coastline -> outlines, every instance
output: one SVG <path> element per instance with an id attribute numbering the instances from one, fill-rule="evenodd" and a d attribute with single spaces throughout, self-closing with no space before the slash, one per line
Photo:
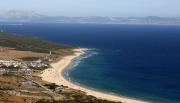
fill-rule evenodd
<path id="1" fill-rule="evenodd" d="M 144 101 L 143 101 L 130 98 L 121 96 L 117 96 L 112 94 L 105 93 L 98 91 L 93 90 L 77 85 L 76 84 L 69 81 L 64 77 L 63 73 L 64 71 L 67 67 L 68 66 L 72 63 L 74 59 L 80 56 L 85 53 L 85 50 L 87 49 L 83 49 L 77 48 L 79 49 L 74 49 L 75 53 L 74 55 L 66 56 L 64 58 L 59 61 L 55 63 L 53 63 L 51 64 L 52 68 L 51 68 L 44 70 L 40 76 L 42 79 L 42 80 L 52 83 L 57 83 L 55 84 L 60 85 L 69 86 L 67 87 L 83 91 L 87 93 L 87 95 L 91 95 L 96 97 L 97 98 L 104 99 L 112 101 L 122 102 L 129 103 L 149 103 Z"/>

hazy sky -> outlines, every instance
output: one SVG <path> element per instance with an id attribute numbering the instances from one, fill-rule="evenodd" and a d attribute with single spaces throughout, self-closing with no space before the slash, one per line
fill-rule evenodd
<path id="1" fill-rule="evenodd" d="M 2 12 L 10 10 L 24 10 L 33 11 L 44 14 L 48 15 L 69 16 L 119 16 L 124 17 L 131 16 L 129 17 L 146 16 L 157 16 L 180 17 L 180 0 L 0 0 L 0 12 Z"/>

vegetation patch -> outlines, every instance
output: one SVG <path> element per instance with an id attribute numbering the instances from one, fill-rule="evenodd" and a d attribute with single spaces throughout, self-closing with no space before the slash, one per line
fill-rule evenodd
<path id="1" fill-rule="evenodd" d="M 15 35 L 10 34 L 6 33 L 0 33 L 0 46 L 11 47 L 11 48 L 15 48 L 19 50 L 30 51 L 38 52 L 42 52 L 46 53 L 50 51 L 51 49 L 51 51 L 55 51 L 61 49 L 69 49 L 73 48 L 73 47 L 61 44 L 59 44 L 52 42 L 48 41 L 35 38 L 29 36 Z"/>

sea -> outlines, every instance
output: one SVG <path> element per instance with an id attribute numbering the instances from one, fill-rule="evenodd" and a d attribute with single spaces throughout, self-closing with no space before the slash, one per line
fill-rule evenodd
<path id="1" fill-rule="evenodd" d="M 132 98 L 148 101 L 154 103 L 180 103 L 180 26 L 176 25 L 138 25 L 116 24 L 73 24 L 69 23 L 65 24 L 61 23 L 33 23 L 15 24 L 5 23 L 1 24 L 1 28 L 6 32 L 17 34 L 32 36 L 38 38 L 66 44 L 78 47 L 86 48 L 90 49 L 86 53 L 79 58 L 77 58 L 73 64 L 66 70 L 64 74 L 68 80 L 91 89 L 122 96 Z"/>

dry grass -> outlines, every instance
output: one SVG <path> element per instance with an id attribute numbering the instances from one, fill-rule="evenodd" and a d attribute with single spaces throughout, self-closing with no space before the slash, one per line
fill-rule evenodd
<path id="1" fill-rule="evenodd" d="M 14 83 L 14 85 L 18 83 L 17 82 L 19 81 L 19 78 L 14 76 L 10 76 L 8 77 L 4 76 L 0 76 L 0 82 L 11 84 L 13 85 Z"/>
<path id="2" fill-rule="evenodd" d="M 16 96 L 3 93 L 0 93 L 0 103 L 30 103 L 30 101 L 33 101 L 33 98 L 27 97 Z"/>
<path id="3" fill-rule="evenodd" d="M 23 58 L 36 57 L 43 57 L 47 55 L 47 53 L 39 53 L 28 51 L 24 51 L 16 50 L 12 48 L 2 47 L 0 47 L 1 51 L 0 49 L 0 60 L 10 60 Z"/>

